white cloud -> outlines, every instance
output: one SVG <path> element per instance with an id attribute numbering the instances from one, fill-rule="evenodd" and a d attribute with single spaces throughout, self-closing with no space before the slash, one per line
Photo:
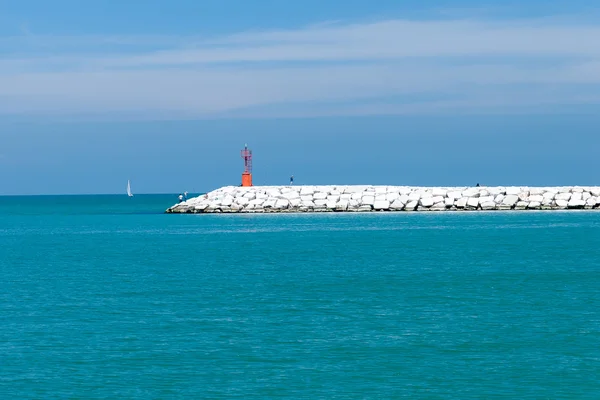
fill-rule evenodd
<path id="1" fill-rule="evenodd" d="M 421 21 L 393 20 L 360 24 L 327 23 L 297 30 L 249 32 L 211 38 L 189 37 L 54 37 L 0 38 L 0 48 L 20 48 L 0 62 L 0 114 L 139 114 L 143 113 L 194 117 L 290 114 L 319 115 L 435 112 L 451 109 L 455 112 L 470 112 L 477 109 L 495 110 L 539 107 L 545 104 L 598 104 L 597 89 L 600 84 L 600 47 L 595 39 L 600 37 L 600 25 L 565 22 L 558 19 L 484 21 L 463 20 Z M 40 49 L 45 46 L 54 50 L 50 57 Z M 280 109 L 268 114 L 266 109 Z"/>

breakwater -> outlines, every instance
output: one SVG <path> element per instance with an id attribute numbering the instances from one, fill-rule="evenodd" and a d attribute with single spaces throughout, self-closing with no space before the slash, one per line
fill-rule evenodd
<path id="1" fill-rule="evenodd" d="M 497 210 L 552 210 L 575 209 L 600 209 L 600 187 L 584 187 L 576 186 L 554 187 L 420 187 L 394 186 L 337 186 L 330 186 L 282 186 L 224 187 L 174 205 L 168 209 L 166 213 L 262 213 L 285 212 L 362 212 L 385 211 L 458 211 Z"/>

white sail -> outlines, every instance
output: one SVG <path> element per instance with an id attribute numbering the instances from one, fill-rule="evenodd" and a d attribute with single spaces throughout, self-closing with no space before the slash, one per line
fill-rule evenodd
<path id="1" fill-rule="evenodd" d="M 133 195 L 131 191 L 131 187 L 130 182 L 128 179 L 127 188 L 127 194 L 129 197 L 133 197 Z"/>

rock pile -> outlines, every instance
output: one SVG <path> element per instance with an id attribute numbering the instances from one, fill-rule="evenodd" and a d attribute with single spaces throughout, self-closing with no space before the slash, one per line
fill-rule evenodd
<path id="1" fill-rule="evenodd" d="M 598 209 L 600 205 L 600 187 L 414 187 L 392 186 L 271 186 L 237 187 L 230 186 L 221 188 L 206 194 L 175 205 L 165 212 L 170 213 L 256 213 L 279 212 L 359 212 L 382 211 L 441 211 L 464 210 L 537 210 L 586 209 Z"/>

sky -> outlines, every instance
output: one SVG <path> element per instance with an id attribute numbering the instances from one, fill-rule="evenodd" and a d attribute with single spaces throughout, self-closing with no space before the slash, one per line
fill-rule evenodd
<path id="1" fill-rule="evenodd" d="M 0 194 L 67 194 L 124 193 L 128 178 L 135 193 L 205 192 L 225 185 L 238 185 L 243 167 L 239 152 L 247 142 L 254 153 L 254 184 L 286 184 L 293 173 L 296 184 L 485 185 L 599 185 L 597 151 L 600 146 L 600 6 L 591 1 L 534 0 L 524 1 L 455 0 L 409 1 L 307 0 L 300 2 L 268 0 L 171 0 L 97 0 L 91 3 L 74 0 L 0 0 Z"/>

